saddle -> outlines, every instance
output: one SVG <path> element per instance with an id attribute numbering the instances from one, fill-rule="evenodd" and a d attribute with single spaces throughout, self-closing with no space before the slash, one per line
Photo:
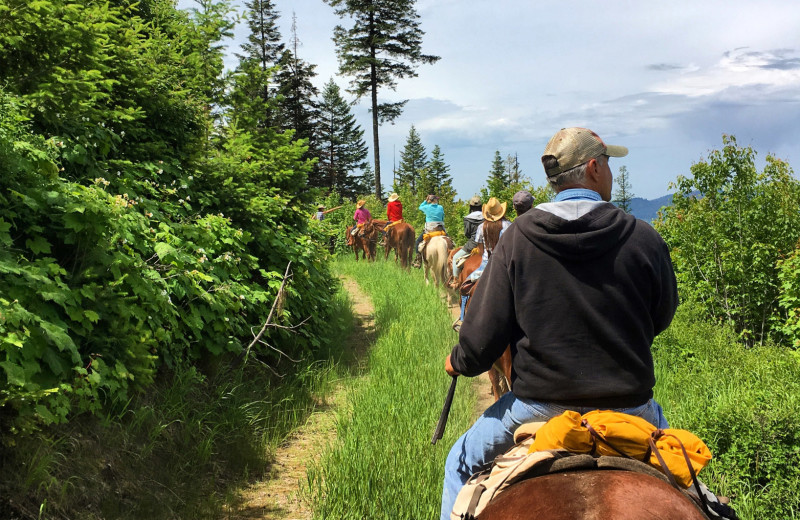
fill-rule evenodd
<path id="1" fill-rule="evenodd" d="M 384 233 L 388 233 L 388 230 L 394 226 L 405 221 L 402 219 L 399 220 L 390 222 L 383 228 Z"/>
<path id="2" fill-rule="evenodd" d="M 587 450 L 582 441 L 575 445 L 575 435 L 558 433 L 559 424 L 551 425 L 552 420 L 547 423 L 539 422 L 524 424 L 515 432 L 514 439 L 516 444 L 505 453 L 495 459 L 491 466 L 472 476 L 462 489 L 457 498 L 451 516 L 451 520 L 473 520 L 488 504 L 491 500 L 519 481 L 549 474 L 569 471 L 611 469 L 631 471 L 649 475 L 670 484 L 694 502 L 697 507 L 710 519 L 737 519 L 736 513 L 696 479 L 694 468 L 696 461 L 690 461 L 687 451 L 683 449 L 692 482 L 691 488 L 678 483 L 670 470 L 661 457 L 670 451 L 660 447 L 652 449 L 658 456 L 660 467 L 626 456 L 621 450 L 619 443 L 625 443 L 624 437 L 610 435 L 617 443 L 617 448 L 613 447 L 607 438 L 597 430 L 608 431 L 595 421 L 596 430 L 589 425 L 587 431 L 592 440 Z M 551 446 L 555 449 L 537 449 L 537 444 L 542 447 Z M 684 430 L 670 430 L 677 432 L 691 433 Z M 598 412 L 604 414 L 616 414 L 616 412 Z"/>
<path id="3" fill-rule="evenodd" d="M 453 248 L 453 242 L 452 240 L 441 227 L 440 225 L 436 230 L 423 234 L 423 241 L 419 247 L 419 251 L 423 259 L 426 260 L 427 259 L 426 254 L 427 245 L 432 238 L 439 236 L 444 236 L 448 242 L 448 250 Z"/>

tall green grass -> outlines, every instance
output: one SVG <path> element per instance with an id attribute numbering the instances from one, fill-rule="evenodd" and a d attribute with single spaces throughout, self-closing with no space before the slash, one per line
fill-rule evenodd
<path id="1" fill-rule="evenodd" d="M 308 470 L 308 492 L 313 503 L 315 518 L 326 519 L 425 519 L 437 517 L 440 506 L 444 461 L 455 439 L 470 426 L 476 396 L 465 380 L 459 384 L 444 437 L 434 447 L 430 442 L 450 381 L 444 370 L 444 360 L 457 338 L 451 327 L 452 318 L 433 286 L 426 287 L 419 271 L 405 272 L 391 262 L 357 263 L 349 259 L 337 263 L 334 270 L 356 279 L 363 290 L 371 296 L 375 310 L 377 339 L 369 354 L 368 375 L 355 381 L 348 394 L 348 407 L 338 418 L 336 439 L 319 462 Z"/>
<path id="2" fill-rule="evenodd" d="M 682 306 L 669 329 L 655 340 L 654 350 L 657 372 L 656 397 L 663 406 L 671 426 L 692 430 L 707 443 L 715 458 L 699 476 L 716 492 L 733 498 L 733 505 L 742 520 L 799 518 L 800 514 L 800 364 L 794 351 L 773 346 L 746 348 L 736 341 L 736 336 L 730 329 L 699 320 L 689 307 Z"/>
<path id="3" fill-rule="evenodd" d="M 434 448 L 429 441 L 449 379 L 442 373 L 442 361 L 457 337 L 450 330 L 450 315 L 432 287 L 425 287 L 418 270 L 406 273 L 383 261 L 371 264 L 340 260 L 335 269 L 355 278 L 375 302 L 378 338 L 369 356 L 369 377 L 354 384 L 347 411 L 339 418 L 338 437 L 324 458 L 308 471 L 309 490 L 314 502 L 315 518 L 435 518 L 438 514 L 444 458 L 454 439 L 469 426 L 474 396 L 462 382 L 459 387 L 445 438 Z M 682 305 L 671 327 L 657 338 L 653 348 L 657 382 L 655 394 L 672 426 L 691 430 L 707 442 L 715 457 L 700 475 L 714 492 L 732 497 L 732 504 L 742 520 L 800 518 L 800 363 L 795 351 L 770 346 L 748 349 L 739 344 L 733 331 L 701 320 L 687 307 Z"/>
<path id="4" fill-rule="evenodd" d="M 27 517 L 42 510 L 42 518 L 121 519 L 160 518 L 220 518 L 226 505 L 235 510 L 241 500 L 237 490 L 250 479 L 262 476 L 268 470 L 278 445 L 314 411 L 319 398 L 329 392 L 334 383 L 347 374 L 345 339 L 353 324 L 348 297 L 340 292 L 332 302 L 335 337 L 324 338 L 323 347 L 312 357 L 293 364 L 287 361 L 271 369 L 251 359 L 245 367 L 221 358 L 202 367 L 187 366 L 163 373 L 147 392 L 110 408 L 105 417 L 77 417 L 65 426 L 41 432 L 38 436 L 16 438 L 16 446 L 3 446 L 0 459 L 0 518 Z"/>

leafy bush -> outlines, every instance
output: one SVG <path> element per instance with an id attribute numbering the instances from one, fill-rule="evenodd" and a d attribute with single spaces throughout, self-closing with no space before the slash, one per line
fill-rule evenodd
<path id="1" fill-rule="evenodd" d="M 800 348 L 800 242 L 797 248 L 787 257 L 777 262 L 780 288 L 779 304 L 786 319 L 775 318 L 775 328 L 784 335 L 790 345 L 796 349 Z"/>
<path id="2" fill-rule="evenodd" d="M 657 337 L 654 347 L 657 376 L 656 398 L 661 403 L 671 426 L 692 430 L 707 443 L 715 458 L 699 476 L 717 493 L 733 497 L 734 507 L 742 518 L 790 518 L 800 513 L 800 377 L 800 364 L 791 351 L 773 346 L 744 347 L 737 340 L 737 334 L 730 328 L 703 321 L 701 309 L 683 304 L 669 329 Z"/>
<path id="3" fill-rule="evenodd" d="M 669 244 L 683 299 L 700 303 L 710 319 L 731 324 L 747 344 L 762 343 L 771 333 L 770 326 L 781 312 L 777 304 L 780 290 L 776 260 L 792 252 L 800 234 L 800 183 L 792 177 L 792 171 L 788 164 L 768 155 L 765 168 L 759 173 L 754 165 L 755 153 L 751 148 L 738 146 L 733 136 L 723 136 L 723 149 L 710 152 L 708 160 L 692 165 L 692 178 L 680 176 L 673 187 L 677 188 L 672 205 L 666 208 L 655 226 Z"/>

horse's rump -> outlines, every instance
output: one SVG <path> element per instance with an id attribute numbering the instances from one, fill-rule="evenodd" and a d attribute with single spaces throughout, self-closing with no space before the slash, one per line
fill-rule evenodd
<path id="1" fill-rule="evenodd" d="M 631 471 L 610 469 L 606 470 L 582 470 L 551 474 L 520 481 L 493 499 L 477 517 L 478 520 L 504 520 L 508 519 L 531 520 L 596 520 L 603 519 L 626 520 L 708 520 L 695 503 L 683 493 L 655 476 Z"/>
<path id="2" fill-rule="evenodd" d="M 429 283 L 428 275 L 430 271 L 434 277 L 434 282 L 437 287 L 446 283 L 447 261 L 451 240 L 447 235 L 433 236 L 427 244 L 426 253 L 423 257 L 425 268 L 425 282 Z"/>
<path id="3" fill-rule="evenodd" d="M 414 229 L 408 224 L 404 222 L 399 222 L 388 227 L 386 234 L 385 253 L 385 258 L 388 258 L 389 252 L 393 249 L 395 250 L 396 262 L 399 258 L 402 267 L 406 268 L 410 264 L 415 240 Z"/>

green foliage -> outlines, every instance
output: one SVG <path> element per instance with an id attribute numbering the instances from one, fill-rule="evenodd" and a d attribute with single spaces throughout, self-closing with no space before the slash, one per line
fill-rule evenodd
<path id="1" fill-rule="evenodd" d="M 487 182 L 488 192 L 488 197 L 498 197 L 501 193 L 511 182 L 500 153 L 499 150 L 496 150 Z"/>
<path id="2" fill-rule="evenodd" d="M 455 196 L 455 190 L 452 185 L 452 178 L 448 172 L 451 167 L 445 163 L 443 153 L 438 145 L 435 145 L 432 151 L 430 160 L 420 179 L 420 193 L 432 193 L 438 195 L 441 201 L 446 200 L 452 202 Z"/>
<path id="3" fill-rule="evenodd" d="M 774 325 L 776 330 L 783 334 L 789 344 L 795 349 L 800 348 L 800 248 L 796 248 L 787 258 L 778 260 L 778 278 L 780 285 L 779 305 L 786 319 L 776 318 Z"/>
<path id="4" fill-rule="evenodd" d="M 319 123 L 317 127 L 319 150 L 319 161 L 315 174 L 310 177 L 311 185 L 335 191 L 352 200 L 359 193 L 368 192 L 373 184 L 365 182 L 353 174 L 357 170 L 362 170 L 368 166 L 367 160 L 368 150 L 363 139 L 364 132 L 357 123 L 349 105 L 342 97 L 339 86 L 331 79 L 323 88 L 322 99 L 319 105 Z"/>
<path id="5" fill-rule="evenodd" d="M 432 188 L 432 181 L 425 182 L 426 186 L 421 186 L 420 182 L 427 171 L 429 164 L 427 153 L 419 135 L 414 125 L 411 125 L 407 139 L 403 149 L 400 154 L 400 162 L 398 167 L 395 172 L 396 180 L 394 187 L 395 191 L 404 187 L 409 188 L 413 194 L 424 193 L 425 196 L 433 192 L 424 190 Z"/>
<path id="6" fill-rule="evenodd" d="M 670 246 L 683 300 L 701 303 L 708 317 L 715 321 L 730 323 L 748 344 L 761 343 L 773 332 L 779 332 L 781 327 L 771 330 L 771 324 L 783 322 L 778 305 L 780 290 L 777 260 L 793 251 L 800 234 L 800 182 L 793 178 L 789 164 L 768 155 L 764 171 L 758 172 L 754 164 L 755 152 L 749 147 L 739 147 L 733 137 L 723 136 L 723 149 L 712 151 L 707 159 L 692 166 L 692 178 L 678 177 L 672 206 L 666 208 L 656 226 Z"/>
<path id="7" fill-rule="evenodd" d="M 353 372 L 345 338 L 353 324 L 346 295 L 340 292 L 330 303 L 332 328 L 322 348 L 278 378 L 267 367 L 253 362 L 241 368 L 218 357 L 201 370 L 184 364 L 164 373 L 149 389 L 125 401 L 117 401 L 98 416 L 82 415 L 66 425 L 52 428 L 50 434 L 16 438 L 16 447 L 0 447 L 0 509 L 11 517 L 24 516 L 5 509 L 35 511 L 42 507 L 43 518 L 219 518 L 241 507 L 240 490 L 247 482 L 268 472 L 278 446 L 319 407 L 320 398 Z"/>
<path id="8" fill-rule="evenodd" d="M 732 497 L 732 504 L 742 519 L 777 518 L 792 518 L 800 513 L 800 374 L 800 362 L 793 352 L 771 346 L 745 347 L 737 340 L 737 333 L 728 326 L 717 326 L 704 320 L 702 308 L 683 304 L 669 329 L 656 338 L 654 356 L 657 369 L 656 399 L 662 404 L 671 426 L 691 430 L 707 443 L 714 457 L 699 477 L 716 493 Z"/>
<path id="9" fill-rule="evenodd" d="M 279 124 L 279 106 L 276 98 L 279 86 L 272 76 L 279 70 L 279 62 L 283 53 L 284 47 L 280 40 L 280 34 L 277 24 L 278 14 L 271 0 L 253 0 L 245 2 L 247 24 L 249 31 L 247 39 L 241 46 L 244 54 L 237 54 L 239 62 L 233 76 L 234 80 L 230 98 L 238 124 L 243 128 L 258 135 L 263 134 L 271 134 Z"/>
<path id="10" fill-rule="evenodd" d="M 6 87 L 0 93 L 0 313 L 0 406 L 4 415 L 3 434 L 66 421 L 73 412 L 101 413 L 111 403 L 125 401 L 152 382 L 159 368 L 209 360 L 228 352 L 240 352 L 267 317 L 288 264 L 294 266 L 273 320 L 278 327 L 270 327 L 251 353 L 274 367 L 286 362 L 283 354 L 302 358 L 318 348 L 331 326 L 326 317 L 333 286 L 315 231 L 310 231 L 304 210 L 313 195 L 306 190 L 307 174 L 313 163 L 303 158 L 308 149 L 288 134 L 262 133 L 255 138 L 233 125 L 221 127 L 222 49 L 218 41 L 230 30 L 229 3 L 205 0 L 190 14 L 176 10 L 171 0 L 150 0 L 140 3 L 44 0 L 35 2 L 0 1 L 0 80 Z"/>

